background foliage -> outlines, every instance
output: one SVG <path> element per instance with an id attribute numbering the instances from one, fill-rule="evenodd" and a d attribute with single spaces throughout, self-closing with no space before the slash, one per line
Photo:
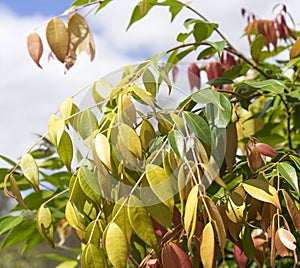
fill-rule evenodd
<path id="1" fill-rule="evenodd" d="M 251 58 L 247 58 L 228 41 L 215 23 L 209 21 L 190 5 L 179 1 L 141 0 L 133 11 L 128 27 L 145 17 L 152 8 L 163 7 L 170 13 L 172 22 L 180 11 L 187 8 L 192 16 L 183 22 L 187 32 L 177 33 L 177 45 L 135 66 L 127 66 L 117 74 L 101 78 L 64 101 L 59 110 L 49 118 L 47 135 L 43 136 L 23 155 L 18 163 L 1 156 L 11 166 L 0 170 L 5 195 L 18 201 L 18 205 L 7 215 L 0 218 L 0 234 L 4 235 L 0 249 L 4 250 L 22 242 L 22 253 L 45 240 L 50 247 L 64 249 L 69 255 L 44 253 L 44 257 L 61 261 L 61 267 L 107 267 L 111 265 L 115 267 L 239 267 L 262 266 L 283 267 L 298 264 L 300 220 L 299 201 L 299 174 L 300 168 L 299 145 L 299 82 L 300 42 L 291 17 L 284 5 L 276 5 L 274 20 L 258 19 L 250 12 L 241 10 L 247 24 L 245 34 L 248 38 Z M 70 70 L 80 52 L 86 52 L 93 61 L 95 50 L 92 35 L 85 19 L 78 11 L 90 7 L 97 13 L 111 1 L 92 1 L 78 0 L 60 16 L 49 20 L 46 29 L 47 42 L 54 56 Z M 37 32 L 29 33 L 27 46 L 30 55 L 39 68 L 44 46 Z M 183 87 L 184 93 L 176 105 L 165 108 L 162 101 L 167 91 L 170 99 L 179 93 L 176 86 L 183 77 L 186 73 L 190 88 Z M 82 245 L 77 248 L 64 244 L 74 232 Z M 187 58 L 191 62 L 184 72 L 179 64 Z M 80 94 L 84 94 L 84 101 L 78 102 Z"/>

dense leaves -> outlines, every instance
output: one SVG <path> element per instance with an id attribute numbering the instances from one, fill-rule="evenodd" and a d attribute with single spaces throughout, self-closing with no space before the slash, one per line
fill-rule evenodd
<path id="1" fill-rule="evenodd" d="M 246 10 L 242 12 L 248 22 L 245 33 L 249 41 L 250 59 L 236 49 L 214 23 L 209 21 L 192 7 L 178 1 L 140 0 L 135 7 L 130 18 L 128 28 L 146 16 L 151 16 L 151 9 L 160 6 L 168 8 L 172 20 L 186 7 L 192 17 L 184 21 L 185 32 L 178 33 L 176 46 L 137 65 L 127 66 L 118 73 L 101 78 L 81 90 L 89 102 L 87 107 L 82 104 L 76 94 L 63 102 L 58 112 L 51 116 L 48 122 L 48 131 L 17 163 L 0 155 L 9 167 L 0 169 L 3 181 L 0 185 L 7 197 L 16 199 L 18 203 L 12 210 L 13 214 L 0 218 L 1 250 L 24 241 L 23 252 L 44 240 L 52 247 L 59 247 L 76 254 L 72 260 L 58 256 L 66 267 L 79 265 L 79 259 L 82 267 L 234 267 L 263 266 L 279 267 L 298 266 L 300 221 L 299 198 L 300 150 L 299 38 L 299 33 L 288 25 L 290 16 L 285 5 L 276 5 L 275 10 L 279 10 L 274 19 L 258 19 Z M 72 67 L 79 53 L 86 52 L 92 61 L 95 56 L 95 45 L 85 17 L 77 13 L 80 9 L 91 6 L 98 12 L 111 1 L 77 1 L 61 15 L 69 17 L 66 22 L 60 16 L 49 20 L 46 29 L 47 41 L 53 54 L 68 69 Z M 43 49 L 41 38 L 35 32 L 28 35 L 27 45 L 30 56 L 39 67 Z M 80 249 L 69 248 L 64 245 L 72 229 L 81 244 Z M 187 56 L 194 57 L 184 72 L 181 65 Z M 284 60 L 276 58 L 282 50 L 291 57 Z M 170 100 L 176 100 L 178 104 L 170 105 Z"/>

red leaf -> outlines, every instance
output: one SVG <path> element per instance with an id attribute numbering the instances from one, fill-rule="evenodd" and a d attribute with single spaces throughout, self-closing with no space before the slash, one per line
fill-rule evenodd
<path id="1" fill-rule="evenodd" d="M 176 83 L 177 78 L 179 71 L 178 67 L 177 66 L 176 64 L 172 69 L 172 77 L 173 83 Z"/>
<path id="2" fill-rule="evenodd" d="M 196 63 L 191 63 L 188 68 L 188 78 L 191 89 L 192 91 L 195 86 L 198 89 L 200 89 L 200 82 L 201 84 L 200 77 L 200 70 Z"/>
<path id="3" fill-rule="evenodd" d="M 27 47 L 29 54 L 34 62 L 38 65 L 38 67 L 42 68 L 39 62 L 43 52 L 43 46 L 42 41 L 40 37 L 36 32 L 31 32 L 27 38 Z"/>
<path id="4" fill-rule="evenodd" d="M 180 246 L 172 242 L 171 242 L 164 246 L 162 250 L 162 261 L 163 267 L 174 268 L 180 267 L 183 268 L 192 268 L 192 266 L 188 256 L 182 249 Z"/>
<path id="5" fill-rule="evenodd" d="M 259 150 L 257 151 L 263 155 L 268 156 L 273 158 L 277 156 L 278 155 L 277 151 L 274 148 L 267 144 L 263 143 L 257 143 L 256 145 L 256 149 Z"/>
<path id="6" fill-rule="evenodd" d="M 224 68 L 220 62 L 211 62 L 207 67 L 206 72 L 207 70 L 207 74 L 208 80 L 211 80 L 215 78 L 222 77 L 224 72 Z"/>
<path id="7" fill-rule="evenodd" d="M 238 268 L 245 268 L 247 263 L 248 259 L 238 246 L 234 245 L 233 251 L 234 257 L 236 261 Z"/>

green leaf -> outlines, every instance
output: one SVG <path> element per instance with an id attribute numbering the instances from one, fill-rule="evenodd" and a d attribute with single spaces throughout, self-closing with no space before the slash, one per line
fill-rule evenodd
<path id="1" fill-rule="evenodd" d="M 28 153 L 27 153 L 22 156 L 20 164 L 22 172 L 26 179 L 29 181 L 36 191 L 40 190 L 39 189 L 39 173 L 37 164 L 33 157 Z"/>
<path id="2" fill-rule="evenodd" d="M 0 251 L 6 248 L 24 241 L 25 240 L 26 240 L 32 235 L 36 233 L 39 235 L 36 231 L 35 219 L 26 219 L 23 221 L 18 225 L 13 228 L 5 237 L 2 241 L 0 248 Z"/>
<path id="3" fill-rule="evenodd" d="M 37 220 L 36 225 L 39 232 L 46 242 L 53 248 L 55 247 L 54 244 L 54 228 L 52 216 L 50 209 L 44 205 L 41 205 L 37 212 L 36 219 Z"/>
<path id="4" fill-rule="evenodd" d="M 44 161 L 38 165 L 40 166 L 38 167 L 50 170 L 54 170 L 62 168 L 64 164 L 63 163 L 60 158 L 56 157 L 52 157 L 54 158 L 49 158 Z"/>
<path id="5" fill-rule="evenodd" d="M 100 249 L 96 246 L 93 244 L 88 244 L 84 249 L 82 253 L 81 260 L 81 262 L 82 268 L 104 268 L 108 267 L 108 265 L 104 254 L 101 249 Z"/>
<path id="6" fill-rule="evenodd" d="M 291 158 L 297 167 L 300 172 L 300 157 L 295 156 L 293 155 L 288 156 Z"/>
<path id="7" fill-rule="evenodd" d="M 261 34 L 257 36 L 256 37 L 252 42 L 250 46 L 250 50 L 251 54 L 252 57 L 255 62 L 259 62 L 260 58 L 261 51 L 263 48 L 265 44 L 265 39 L 263 35 Z"/>
<path id="8" fill-rule="evenodd" d="M 51 142 L 57 147 L 60 141 L 62 135 L 64 131 L 65 125 L 64 121 L 62 120 L 58 120 L 58 119 L 56 115 L 52 115 L 49 120 L 48 123 L 48 134 Z"/>
<path id="9" fill-rule="evenodd" d="M 73 157 L 73 146 L 72 141 L 69 135 L 66 131 L 64 131 L 57 149 L 59 155 L 61 160 L 70 172 L 71 168 L 71 164 Z"/>
<path id="10" fill-rule="evenodd" d="M 86 110 L 79 115 L 78 115 L 77 119 L 77 123 L 76 126 L 80 135 L 84 140 L 88 138 L 90 136 L 94 134 L 97 129 L 98 131 L 98 121 L 95 115 L 90 109 L 86 109 Z"/>
<path id="11" fill-rule="evenodd" d="M 262 91 L 268 91 L 272 93 L 279 94 L 285 93 L 284 92 L 285 86 L 281 81 L 273 79 L 269 79 L 261 81 L 247 80 L 244 81 L 240 84 L 245 84 L 251 86 L 251 87 L 260 89 Z"/>
<path id="12" fill-rule="evenodd" d="M 228 78 L 223 77 L 221 78 L 217 78 L 210 80 L 207 82 L 205 83 L 212 85 L 218 85 L 233 84 L 234 82 L 233 80 Z"/>
<path id="13" fill-rule="evenodd" d="M 206 21 L 197 20 L 194 25 L 193 32 L 194 37 L 196 42 L 200 42 L 207 39 L 209 37 L 210 37 L 217 25 L 215 24 L 204 22 Z"/>
<path id="14" fill-rule="evenodd" d="M 47 41 L 52 51 L 59 61 L 63 63 L 65 62 L 65 59 L 69 49 L 69 34 L 67 29 L 65 25 L 58 17 L 51 19 L 48 23 L 46 29 L 46 33 Z"/>
<path id="15" fill-rule="evenodd" d="M 9 216 L 1 218 L 0 223 L 0 235 L 1 235 L 10 230 L 21 223 L 23 220 L 23 216 Z"/>
<path id="16" fill-rule="evenodd" d="M 146 177 L 152 190 L 162 203 L 169 207 L 170 211 L 173 211 L 174 203 L 174 199 L 173 197 L 174 195 L 172 187 L 172 183 L 171 179 L 173 178 L 167 176 L 164 169 L 159 166 L 152 164 L 148 164 L 146 167 Z"/>
<path id="17" fill-rule="evenodd" d="M 153 142 L 156 137 L 155 131 L 152 125 L 149 120 L 145 119 L 144 119 L 141 125 L 140 132 L 140 138 L 143 150 L 146 151 L 151 144 L 151 142 Z"/>
<path id="18" fill-rule="evenodd" d="M 78 267 L 78 262 L 75 260 L 69 260 L 65 261 L 56 266 L 55 268 L 74 268 Z"/>
<path id="19" fill-rule="evenodd" d="M 248 180 L 243 182 L 242 185 L 244 189 L 248 194 L 257 199 L 263 202 L 271 203 L 275 206 L 281 211 L 281 207 L 279 199 L 278 194 L 275 188 L 272 186 L 266 181 L 262 179 L 250 179 Z"/>
<path id="20" fill-rule="evenodd" d="M 189 112 L 185 111 L 184 114 L 184 118 L 190 131 L 190 135 L 193 131 L 198 138 L 210 147 L 211 145 L 211 138 L 210 134 L 211 132 L 209 127 L 206 121 L 200 116 L 196 114 Z"/>
<path id="21" fill-rule="evenodd" d="M 128 214 L 130 223 L 135 233 L 147 244 L 152 248 L 156 248 L 157 242 L 157 241 L 152 223 L 147 211 L 143 206 L 142 202 L 136 197 L 132 195 L 131 195 L 129 199 L 128 210 Z"/>
<path id="22" fill-rule="evenodd" d="M 117 268 L 125 268 L 127 265 L 127 258 L 128 250 L 127 245 L 126 238 L 123 232 L 119 226 L 114 222 L 111 222 L 107 227 L 104 233 L 105 244 L 105 248 L 109 259 L 114 267 Z"/>
<path id="23" fill-rule="evenodd" d="M 195 102 L 203 104 L 208 104 L 210 103 L 216 105 L 219 109 L 224 110 L 224 109 L 221 104 L 220 99 L 220 93 L 218 92 L 214 89 L 210 88 L 206 88 L 198 91 L 194 94 L 193 93 L 192 98 Z"/>
<path id="24" fill-rule="evenodd" d="M 282 175 L 282 176 L 292 187 L 297 193 L 298 197 L 300 194 L 299 192 L 298 179 L 295 168 L 286 162 L 282 162 L 277 165 L 278 172 Z"/>
<path id="25" fill-rule="evenodd" d="M 157 87 L 155 78 L 151 71 L 148 69 L 146 69 L 143 74 L 142 81 L 143 79 L 143 83 L 147 91 L 154 97 L 156 97 L 156 93 Z"/>
<path id="26" fill-rule="evenodd" d="M 188 33 L 179 33 L 176 39 L 176 41 L 180 42 L 184 42 L 193 32 L 192 31 Z"/>
<path id="27" fill-rule="evenodd" d="M 185 143 L 184 138 L 180 131 L 176 130 L 172 130 L 168 135 L 168 140 L 171 147 L 177 156 L 181 159 L 183 158 L 184 150 Z"/>
<path id="28" fill-rule="evenodd" d="M 136 5 L 131 15 L 130 21 L 128 25 L 126 30 L 128 30 L 132 24 L 133 24 L 144 17 L 150 10 L 153 6 L 153 4 L 149 1 L 142 0 Z"/>
<path id="29" fill-rule="evenodd" d="M 66 218 L 70 226 L 75 229 L 79 231 L 81 231 L 85 229 L 84 225 L 82 224 L 80 220 L 77 212 L 76 209 L 70 201 L 68 200 L 65 211 Z"/>

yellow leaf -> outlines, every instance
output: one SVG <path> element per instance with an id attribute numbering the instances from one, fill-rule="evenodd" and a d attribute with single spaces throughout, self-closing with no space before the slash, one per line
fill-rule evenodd
<path id="1" fill-rule="evenodd" d="M 144 119 L 141 125 L 140 134 L 141 143 L 144 150 L 146 151 L 149 146 L 151 143 L 156 137 L 155 131 L 152 125 L 149 120 L 145 119 Z"/>
<path id="2" fill-rule="evenodd" d="M 64 63 L 69 49 L 69 34 L 67 29 L 65 25 L 61 20 L 57 18 L 52 18 L 48 23 L 46 29 L 46 33 L 47 41 L 52 51 L 56 57 L 60 62 Z"/>
<path id="3" fill-rule="evenodd" d="M 41 205 L 37 212 L 36 219 L 37 228 L 39 232 L 46 242 L 53 248 L 55 247 L 54 244 L 54 228 L 52 216 L 51 212 L 49 208 L 44 206 L 44 205 L 45 204 Z"/>
<path id="4" fill-rule="evenodd" d="M 110 158 L 111 156 L 110 149 L 110 145 L 108 140 L 106 136 L 101 133 L 98 133 L 95 138 L 93 144 L 93 154 L 96 162 L 99 161 L 101 161 L 105 166 L 111 170 L 112 170 L 111 162 Z"/>
<path id="5" fill-rule="evenodd" d="M 63 120 L 59 120 L 55 114 L 51 116 L 48 122 L 48 133 L 50 141 L 57 147 L 63 134 L 65 126 L 65 124 Z"/>
<path id="6" fill-rule="evenodd" d="M 33 157 L 28 153 L 27 153 L 22 156 L 20 164 L 22 172 L 26 179 L 28 180 L 35 190 L 35 191 L 39 191 L 39 173 L 37 164 Z"/>
<path id="7" fill-rule="evenodd" d="M 248 194 L 257 199 L 261 201 L 270 203 L 274 205 L 281 211 L 281 207 L 280 203 L 276 189 L 272 186 L 266 181 L 262 179 L 250 179 L 242 183 L 242 185 L 244 189 Z"/>
<path id="8" fill-rule="evenodd" d="M 199 186 L 197 185 L 195 185 L 191 190 L 188 196 L 185 208 L 184 221 L 184 228 L 186 233 L 188 234 L 191 225 L 194 218 L 194 214 L 197 213 L 198 195 L 199 190 Z"/>
<path id="9" fill-rule="evenodd" d="M 211 222 L 208 222 L 205 226 L 203 230 L 202 237 L 201 235 L 200 254 L 201 260 L 204 268 L 207 268 L 214 267 L 214 258 L 215 244 L 214 231 Z"/>
<path id="10" fill-rule="evenodd" d="M 298 57 L 300 54 L 300 37 L 298 37 L 296 41 L 291 48 L 290 53 L 290 59 L 292 59 Z"/>

